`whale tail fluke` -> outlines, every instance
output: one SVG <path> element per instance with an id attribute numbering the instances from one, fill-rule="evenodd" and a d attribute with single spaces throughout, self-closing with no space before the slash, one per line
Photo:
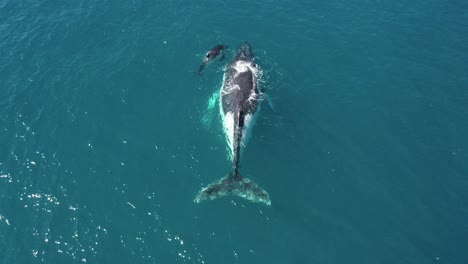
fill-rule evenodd
<path id="1" fill-rule="evenodd" d="M 206 65 L 206 64 L 204 61 L 200 66 L 197 73 L 200 75 L 201 75 L 203 70 Z"/>
<path id="2" fill-rule="evenodd" d="M 242 178 L 236 169 L 235 171 L 217 181 L 212 183 L 206 187 L 201 189 L 194 201 L 198 203 L 204 200 L 213 200 L 217 198 L 225 196 L 229 194 L 233 194 L 251 201 L 254 202 L 263 203 L 267 205 L 271 205 L 271 201 L 267 192 L 259 186 L 254 182 L 247 178 Z"/>

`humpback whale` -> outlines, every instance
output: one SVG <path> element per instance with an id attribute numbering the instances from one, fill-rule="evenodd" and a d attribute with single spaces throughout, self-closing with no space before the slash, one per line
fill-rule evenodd
<path id="1" fill-rule="evenodd" d="M 267 192 L 250 179 L 244 178 L 240 175 L 239 169 L 241 149 L 246 143 L 256 115 L 259 110 L 259 105 L 262 99 L 262 94 L 258 86 L 258 80 L 260 71 L 255 62 L 253 53 L 249 44 L 245 41 L 238 49 L 235 57 L 227 67 L 224 74 L 222 86 L 220 90 L 219 102 L 220 110 L 224 132 L 228 146 L 229 156 L 232 163 L 232 169 L 226 176 L 213 183 L 201 189 L 194 201 L 198 203 L 204 200 L 211 200 L 231 194 L 236 195 L 251 201 L 271 205 L 271 201 Z"/>
<path id="2" fill-rule="evenodd" d="M 227 46 L 218 44 L 209 51 L 206 54 L 204 58 L 202 63 L 199 68 L 198 72 L 200 75 L 206 65 L 207 64 L 214 59 L 221 53 L 222 53 L 222 55 L 220 59 L 220 61 L 224 59 L 225 55 L 223 50 L 227 49 Z"/>

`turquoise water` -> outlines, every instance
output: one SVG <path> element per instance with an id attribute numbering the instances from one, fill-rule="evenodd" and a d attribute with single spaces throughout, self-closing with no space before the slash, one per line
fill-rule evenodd
<path id="1" fill-rule="evenodd" d="M 0 8 L 0 263 L 367 263 L 468 263 L 468 6 L 466 1 L 275 1 L 218 1 L 189 3 L 185 1 L 24 1 L 2 0 Z M 269 192 L 273 205 L 269 207 L 232 197 L 196 204 L 192 201 L 200 188 L 225 175 L 230 169 L 216 108 L 209 99 L 221 86 L 223 69 L 242 40 L 248 40 L 264 73 L 262 80 L 275 108 L 264 106 L 241 162 L 243 175 L 254 180 Z M 205 52 L 219 42 L 232 47 L 223 62 L 217 61 L 206 67 L 203 77 L 195 75 Z"/>

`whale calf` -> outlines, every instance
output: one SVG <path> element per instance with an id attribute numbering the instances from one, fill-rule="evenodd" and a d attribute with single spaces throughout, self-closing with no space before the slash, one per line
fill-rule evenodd
<path id="1" fill-rule="evenodd" d="M 253 125 L 262 98 L 262 94 L 258 87 L 259 69 L 254 61 L 254 57 L 250 45 L 245 41 L 237 51 L 235 57 L 225 70 L 222 86 L 220 90 L 219 102 L 224 132 L 229 149 L 229 156 L 232 163 L 232 169 L 226 176 L 213 183 L 201 189 L 194 201 L 198 203 L 204 200 L 212 200 L 229 194 L 233 194 L 254 202 L 263 203 L 267 205 L 271 205 L 271 201 L 268 193 L 254 182 L 250 179 L 244 178 L 240 175 L 239 168 L 241 149 L 247 142 L 248 137 Z"/>
<path id="2" fill-rule="evenodd" d="M 227 46 L 219 44 L 218 44 L 209 51 L 206 54 L 201 65 L 200 66 L 198 72 L 200 75 L 206 65 L 211 61 L 215 59 L 221 52 L 222 54 L 220 61 L 224 59 L 225 56 L 224 51 L 226 48 L 227 50 Z"/>

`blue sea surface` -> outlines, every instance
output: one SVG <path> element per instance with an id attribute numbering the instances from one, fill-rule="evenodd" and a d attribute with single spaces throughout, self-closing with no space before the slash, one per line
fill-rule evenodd
<path id="1" fill-rule="evenodd" d="M 0 0 L 0 263 L 191 263 L 204 264 L 405 263 L 468 264 L 468 2 L 464 0 L 366 1 L 361 0 L 297 1 L 178 1 L 94 1 Z M 228 174 L 230 167 L 217 104 L 209 99 L 221 88 L 224 70 L 242 41 L 249 41 L 263 74 L 261 82 L 273 106 L 264 102 L 251 139 L 242 154 L 241 173 L 267 190 L 273 203 L 270 207 L 231 196 L 198 204 L 193 201 L 200 188 Z M 225 59 L 208 64 L 202 76 L 195 74 L 206 52 L 218 43 L 230 45 Z"/>

